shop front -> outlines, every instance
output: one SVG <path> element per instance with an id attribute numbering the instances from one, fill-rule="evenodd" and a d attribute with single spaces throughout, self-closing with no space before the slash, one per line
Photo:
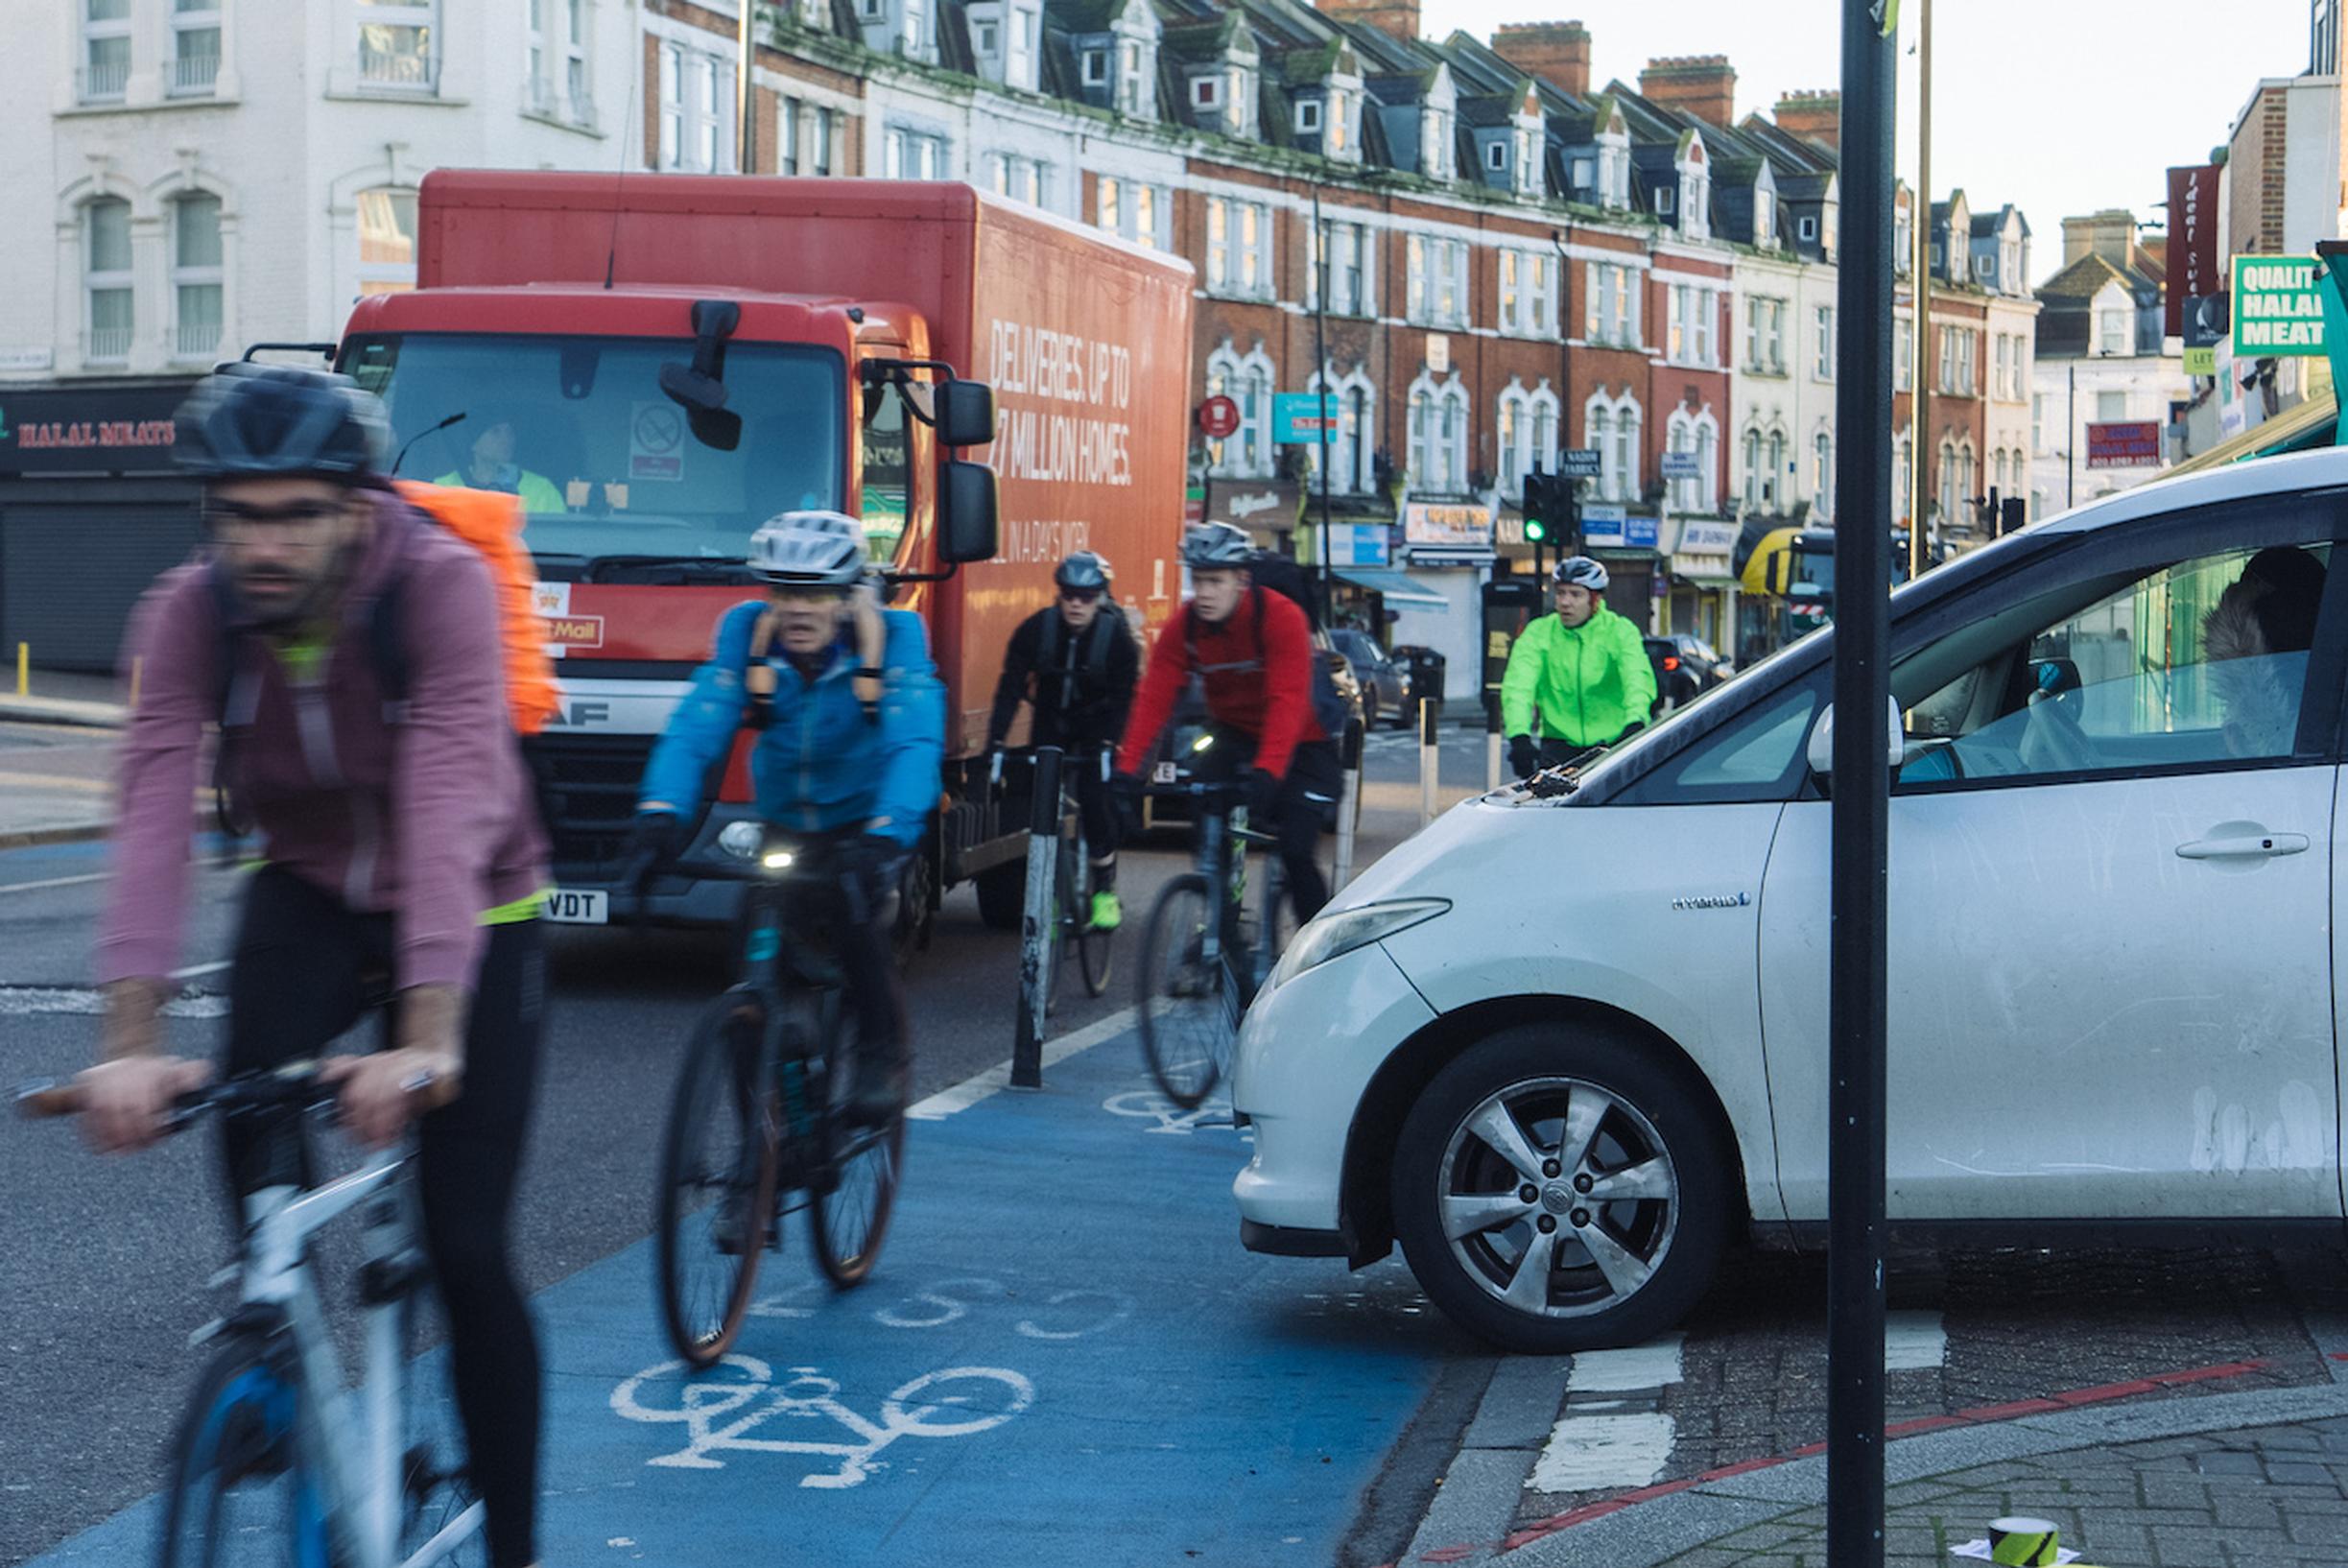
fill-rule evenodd
<path id="1" fill-rule="evenodd" d="M 1581 511 L 1582 549 L 1607 568 L 1610 581 L 1606 595 L 1607 607 L 1629 620 L 1645 633 L 1656 633 L 1662 604 L 1668 595 L 1660 577 L 1664 568 L 1660 548 L 1660 520 L 1654 515 L 1633 515 L 1618 504 L 1584 505 Z"/>
<path id="2" fill-rule="evenodd" d="M 1482 588 L 1496 558 L 1494 543 L 1495 507 L 1482 502 L 1411 502 L 1405 503 L 1402 521 L 1403 576 L 1420 596 L 1413 603 L 1398 606 L 1390 595 L 1387 602 L 1391 623 L 1387 645 L 1428 648 L 1442 657 L 1445 675 L 1445 698 L 1466 702 L 1475 698 L 1482 653 Z"/>
<path id="3" fill-rule="evenodd" d="M 1666 633 L 1693 633 L 1718 652 L 1730 653 L 1736 645 L 1738 582 L 1732 564 L 1739 525 L 1729 520 L 1701 517 L 1673 518 L 1674 532 L 1665 568 L 1670 585 L 1659 630 Z"/>
<path id="4" fill-rule="evenodd" d="M 0 645 L 12 662 L 20 643 L 37 668 L 101 673 L 114 669 L 130 609 L 156 575 L 186 558 L 199 538 L 199 486 L 173 466 L 174 414 L 194 385 L 192 378 L 55 386 L 0 387 Z"/>

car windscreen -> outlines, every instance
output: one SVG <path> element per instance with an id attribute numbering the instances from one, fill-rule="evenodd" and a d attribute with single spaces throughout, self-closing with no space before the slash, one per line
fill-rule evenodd
<path id="1" fill-rule="evenodd" d="M 527 543 L 539 556 L 575 556 L 587 562 L 623 557 L 740 561 L 758 524 L 781 511 L 840 509 L 842 493 L 844 397 L 841 358 L 822 349 L 729 343 L 722 368 L 729 417 L 694 419 L 659 387 L 662 366 L 691 363 L 691 340 L 419 333 L 354 339 L 342 367 L 389 405 L 400 476 L 517 493 L 527 513 Z M 894 536 L 874 540 L 876 554 L 893 555 Z"/>

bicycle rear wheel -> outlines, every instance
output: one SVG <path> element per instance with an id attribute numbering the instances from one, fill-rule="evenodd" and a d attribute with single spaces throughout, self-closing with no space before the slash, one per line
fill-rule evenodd
<path id="1" fill-rule="evenodd" d="M 190 1396 L 173 1446 L 158 1562 L 165 1568 L 215 1568 L 219 1565 L 304 1564 L 328 1562 L 330 1543 L 322 1495 L 301 1459 L 299 1393 L 254 1337 L 233 1338 L 205 1368 Z"/>
<path id="2" fill-rule="evenodd" d="M 818 998 L 809 998 L 811 1023 L 822 1032 L 813 1037 L 825 1041 L 826 1111 L 820 1122 L 821 1166 L 813 1178 L 815 1200 L 810 1214 L 812 1239 L 818 1268 L 836 1288 L 845 1290 L 865 1282 L 876 1263 L 890 1218 L 902 1166 L 904 1120 L 900 1109 L 884 1127 L 855 1126 L 844 1115 L 851 1072 L 847 1069 L 854 1051 L 855 1020 L 838 992 Z"/>
<path id="3" fill-rule="evenodd" d="M 738 986 L 718 998 L 698 1022 L 682 1061 L 666 1131 L 655 1214 L 657 1288 L 672 1346 L 697 1368 L 715 1363 L 733 1344 L 751 1300 L 760 1253 L 771 1242 L 778 1157 L 774 1090 L 766 1061 L 769 1022 L 767 1005 L 758 990 Z"/>
<path id="4" fill-rule="evenodd" d="M 1221 949 L 1211 963 L 1205 957 L 1205 938 L 1215 902 L 1207 879 L 1195 871 L 1175 878 L 1161 891 L 1147 923 L 1136 986 L 1139 1024 L 1146 1059 L 1162 1093 L 1183 1110 L 1198 1107 L 1214 1088 L 1228 1064 L 1236 1031 L 1227 949 Z"/>

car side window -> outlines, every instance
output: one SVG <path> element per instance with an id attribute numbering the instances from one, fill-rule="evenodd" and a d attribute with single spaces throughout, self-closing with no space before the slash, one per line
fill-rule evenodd
<path id="1" fill-rule="evenodd" d="M 1909 755 L 1899 781 L 1903 791 L 2284 762 L 2294 756 L 2332 557 L 2328 527 L 2313 521 L 2290 543 L 2200 554 L 2056 588 L 1938 639 L 1894 665 L 1893 693 L 1908 712 Z"/>

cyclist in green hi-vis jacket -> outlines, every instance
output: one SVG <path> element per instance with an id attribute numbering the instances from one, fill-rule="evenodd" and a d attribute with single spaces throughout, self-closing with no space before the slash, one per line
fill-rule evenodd
<path id="1" fill-rule="evenodd" d="M 1594 749 L 1614 745 L 1644 727 L 1657 695 L 1653 672 L 1637 627 L 1606 607 L 1601 597 L 1609 580 L 1604 565 L 1583 555 L 1561 560 L 1553 572 L 1555 614 L 1535 618 L 1513 643 L 1502 685 L 1503 728 L 1509 738 L 1510 766 L 1516 776 L 1527 777 L 1543 768 L 1576 761 Z"/>

